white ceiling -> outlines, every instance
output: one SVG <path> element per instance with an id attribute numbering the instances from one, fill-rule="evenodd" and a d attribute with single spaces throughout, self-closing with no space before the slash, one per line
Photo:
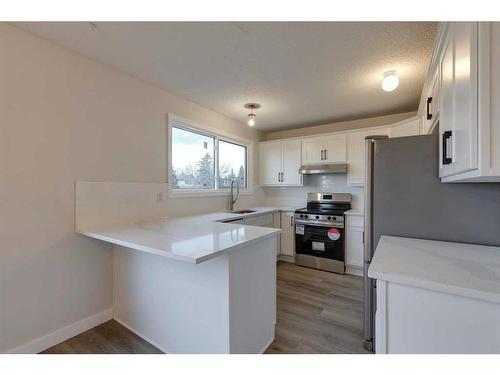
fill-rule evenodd
<path id="1" fill-rule="evenodd" d="M 276 130 L 406 111 L 416 110 L 429 62 L 437 24 L 429 22 L 353 22 L 297 23 L 282 22 L 268 23 L 155 23 L 111 22 L 97 23 L 94 30 L 89 23 L 16 23 L 20 27 L 59 43 L 82 54 L 113 66 L 239 121 L 246 121 L 247 110 L 242 107 L 246 102 L 256 102 L 263 105 L 257 112 L 257 128 L 264 131 Z M 399 89 L 391 93 L 382 92 L 380 85 L 383 72 L 396 68 L 400 81 Z"/>

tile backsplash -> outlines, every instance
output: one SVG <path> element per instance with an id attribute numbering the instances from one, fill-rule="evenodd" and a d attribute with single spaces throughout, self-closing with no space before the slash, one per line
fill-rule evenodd
<path id="1" fill-rule="evenodd" d="M 266 199 L 267 205 L 276 205 L 305 206 L 308 192 L 319 192 L 350 193 L 352 196 L 352 208 L 363 208 L 364 203 L 364 192 L 363 187 L 353 186 L 347 186 L 347 174 L 326 174 L 322 175 L 304 175 L 304 186 L 300 187 L 269 187 L 263 188 Z"/>

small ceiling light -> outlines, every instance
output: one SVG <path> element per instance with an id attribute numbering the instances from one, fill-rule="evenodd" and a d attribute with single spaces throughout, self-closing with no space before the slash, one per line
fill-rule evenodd
<path id="1" fill-rule="evenodd" d="M 396 74 L 396 70 L 392 70 L 384 73 L 384 78 L 382 82 L 382 86 L 383 90 L 389 92 L 393 91 L 398 87 L 399 83 L 399 79 Z"/>
<path id="2" fill-rule="evenodd" d="M 250 113 L 248 115 L 248 125 L 252 127 L 256 124 L 255 123 L 256 115 L 252 112 L 254 112 L 254 110 L 261 108 L 261 105 L 257 103 L 248 103 L 244 105 L 244 108 L 249 109 L 250 109 Z"/>

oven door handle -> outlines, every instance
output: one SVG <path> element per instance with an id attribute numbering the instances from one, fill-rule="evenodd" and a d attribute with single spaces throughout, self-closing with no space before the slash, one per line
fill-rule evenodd
<path id="1" fill-rule="evenodd" d="M 328 224 L 318 223 L 314 223 L 307 221 L 300 220 L 296 219 L 295 222 L 297 224 L 302 224 L 312 226 L 329 227 L 340 228 L 344 228 L 344 225 L 342 224 L 333 224 L 335 223 Z"/>

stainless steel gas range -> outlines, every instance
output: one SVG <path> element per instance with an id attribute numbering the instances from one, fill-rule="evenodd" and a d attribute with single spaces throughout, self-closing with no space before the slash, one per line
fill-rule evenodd
<path id="1" fill-rule="evenodd" d="M 351 195 L 346 193 L 308 193 L 307 207 L 295 211 L 295 264 L 302 266 L 309 267 L 342 274 L 345 274 L 345 244 L 344 213 L 351 208 Z"/>

